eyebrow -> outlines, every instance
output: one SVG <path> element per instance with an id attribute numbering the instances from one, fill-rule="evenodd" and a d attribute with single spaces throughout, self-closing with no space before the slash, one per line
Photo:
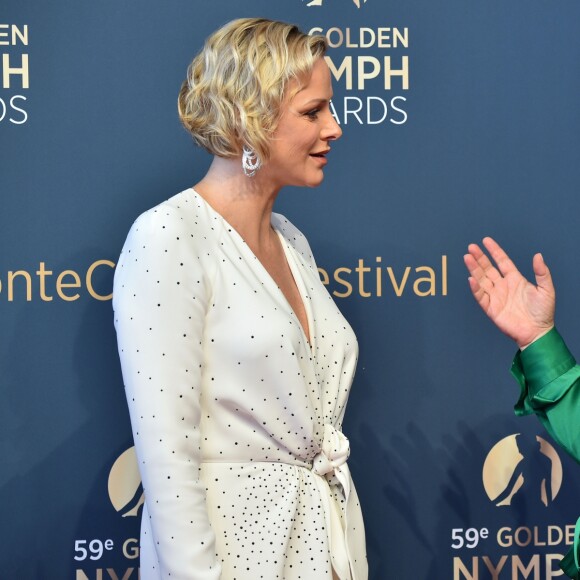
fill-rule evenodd
<path id="1" fill-rule="evenodd" d="M 320 104 L 324 103 L 328 103 L 332 98 L 332 96 L 330 99 L 320 98 L 314 98 L 307 101 L 308 102 L 303 103 L 303 106 L 307 106 L 311 104 L 320 103 Z"/>

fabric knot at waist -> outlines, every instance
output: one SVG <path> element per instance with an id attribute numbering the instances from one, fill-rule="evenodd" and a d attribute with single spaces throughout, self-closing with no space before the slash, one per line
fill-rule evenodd
<path id="1" fill-rule="evenodd" d="M 340 508 L 330 496 L 329 483 L 325 476 L 330 475 L 334 476 L 342 488 L 345 503 L 348 509 L 351 486 L 351 478 L 347 463 L 350 452 L 350 446 L 348 438 L 331 424 L 323 424 L 323 438 L 319 453 L 314 457 L 312 465 L 312 472 L 320 477 L 316 479 L 320 491 L 326 519 L 331 559 L 336 576 L 341 580 L 357 580 L 351 570 L 351 560 L 346 536 L 347 524 L 347 509 L 342 517 L 339 512 Z"/>
<path id="2" fill-rule="evenodd" d="M 350 446 L 348 438 L 342 433 L 329 424 L 324 425 L 323 439 L 320 452 L 314 457 L 312 471 L 321 476 L 334 472 L 346 463 L 350 453 Z"/>

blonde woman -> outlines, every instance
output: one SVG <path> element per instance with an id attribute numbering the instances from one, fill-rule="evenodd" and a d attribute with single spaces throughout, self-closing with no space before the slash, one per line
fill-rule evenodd
<path id="1" fill-rule="evenodd" d="M 298 229 L 272 209 L 279 191 L 286 185 L 315 187 L 321 183 L 330 150 L 342 132 L 330 112 L 331 76 L 324 59 L 326 44 L 322 37 L 305 35 L 293 25 L 262 19 L 243 19 L 230 22 L 212 35 L 190 66 L 178 99 L 181 120 L 196 142 L 215 156 L 203 180 L 140 216 L 131 229 L 117 267 L 114 291 L 115 323 L 137 454 L 146 497 L 142 519 L 141 546 L 141 576 L 144 580 L 164 578 L 190 580 L 283 580 L 314 579 L 367 580 L 363 519 L 346 461 L 350 445 L 340 429 L 359 351 L 354 334 L 321 283 L 309 245 Z"/>

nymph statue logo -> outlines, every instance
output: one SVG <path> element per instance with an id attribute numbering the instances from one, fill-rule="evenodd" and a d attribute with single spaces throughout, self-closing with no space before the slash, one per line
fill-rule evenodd
<path id="1" fill-rule="evenodd" d="M 130 447 L 117 458 L 110 471 L 108 481 L 108 489 L 110 501 L 117 512 L 121 513 L 123 517 L 137 516 L 141 507 L 144 502 L 144 494 L 140 476 L 138 469 L 137 459 L 134 447 Z"/>
<path id="2" fill-rule="evenodd" d="M 306 4 L 308 5 L 306 6 L 322 6 L 324 1 L 325 0 L 312 0 Z M 366 2 L 368 0 L 352 0 L 355 5 L 360 9 L 361 8 L 361 4 Z"/>
<path id="3" fill-rule="evenodd" d="M 529 439 L 519 434 L 513 434 L 501 440 L 495 444 L 488 454 L 483 467 L 483 481 L 485 490 L 490 500 L 497 506 L 505 506 L 514 505 L 522 501 L 531 503 L 540 502 L 547 507 L 556 497 L 561 487 L 563 475 L 562 464 L 554 447 L 541 437 L 537 436 L 533 439 Z"/>

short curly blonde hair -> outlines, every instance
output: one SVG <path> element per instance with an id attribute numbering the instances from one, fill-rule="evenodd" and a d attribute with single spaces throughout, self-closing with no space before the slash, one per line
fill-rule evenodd
<path id="1" fill-rule="evenodd" d="M 179 118 L 197 144 L 216 156 L 228 158 L 241 156 L 243 145 L 253 149 L 263 161 L 268 159 L 270 141 L 279 120 L 281 104 L 287 95 L 289 80 L 296 80 L 296 92 L 309 77 L 316 61 L 326 53 L 327 45 L 324 37 L 307 35 L 291 24 L 259 18 L 246 18 L 232 21 L 216 31 L 207 39 L 203 48 L 189 66 L 187 77 L 181 88 L 178 99 Z"/>

